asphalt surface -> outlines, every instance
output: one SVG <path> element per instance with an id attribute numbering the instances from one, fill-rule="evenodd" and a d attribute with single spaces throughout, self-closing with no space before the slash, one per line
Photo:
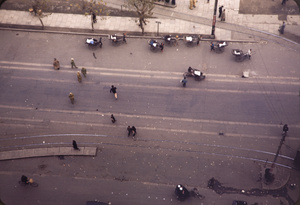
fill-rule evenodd
<path id="1" fill-rule="evenodd" d="M 103 48 L 89 48 L 83 43 L 87 36 L 1 31 L 0 45 L 4 48 L 0 51 L 1 93 L 0 97 L 1 127 L 1 150 L 6 150 L 27 147 L 55 146 L 69 143 L 74 139 L 81 145 L 96 145 L 100 150 L 95 158 L 79 157 L 66 157 L 64 161 L 57 158 L 47 158 L 5 161 L 0 162 L 0 177 L 6 186 L 1 186 L 1 199 L 8 204 L 17 204 L 21 201 L 28 204 L 84 204 L 86 200 L 96 199 L 111 201 L 115 204 L 178 204 L 172 191 L 177 183 L 185 184 L 190 188 L 197 187 L 206 197 L 202 202 L 197 199 L 189 199 L 190 204 L 231 204 L 233 199 L 244 199 L 250 203 L 277 204 L 284 198 L 274 198 L 270 196 L 256 197 L 237 195 L 218 195 L 207 188 L 207 181 L 213 176 L 227 186 L 242 189 L 260 188 L 259 173 L 266 160 L 272 161 L 281 137 L 282 123 L 288 123 L 290 128 L 289 135 L 280 153 L 278 168 L 292 174 L 289 182 L 299 184 L 299 177 L 294 170 L 289 169 L 299 145 L 299 79 L 299 54 L 293 50 L 270 42 L 263 42 L 255 44 L 244 44 L 230 43 L 223 54 L 217 54 L 209 51 L 209 42 L 204 42 L 199 46 L 188 47 L 184 42 L 179 42 L 179 46 L 165 46 L 164 52 L 151 52 L 145 39 L 128 39 L 126 44 L 114 46 L 105 38 Z M 203 70 L 207 76 L 205 80 L 199 82 L 189 79 L 186 89 L 182 87 L 179 81 L 189 66 Z M 251 59 L 238 64 L 231 53 L 232 48 L 239 48 L 245 51 L 251 48 L 255 51 Z M 38 188 L 28 187 L 19 187 L 17 182 L 22 173 L 34 178 L 40 184 Z M 74 58 L 78 68 L 86 67 L 88 72 L 82 83 L 77 83 L 76 70 L 70 68 L 70 58 Z M 126 128 L 130 124 L 137 128 L 137 141 L 127 137 Z M 52 58 L 58 58 L 62 69 L 56 72 L 52 67 Z M 109 90 L 112 84 L 117 87 L 119 100 L 115 100 Z M 71 90 L 75 95 L 75 105 L 71 104 L 67 96 Z M 243 71 L 250 71 L 250 78 L 246 79 L 240 77 Z M 109 121 L 112 112 L 118 121 L 114 125 Z M 288 190 L 291 197 L 297 199 L 297 190 Z"/>

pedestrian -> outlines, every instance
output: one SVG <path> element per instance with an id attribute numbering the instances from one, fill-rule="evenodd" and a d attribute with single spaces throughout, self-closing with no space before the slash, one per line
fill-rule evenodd
<path id="1" fill-rule="evenodd" d="M 197 38 L 197 45 L 201 44 L 200 43 L 200 41 L 201 39 L 199 35 Z"/>
<path id="2" fill-rule="evenodd" d="M 123 43 L 127 43 L 126 40 L 126 35 L 127 34 L 123 33 Z"/>
<path id="3" fill-rule="evenodd" d="M 160 47 L 161 51 L 162 53 L 164 49 L 164 43 L 161 43 Z"/>
<path id="4" fill-rule="evenodd" d="M 53 65 L 55 70 L 59 70 L 60 69 L 60 65 L 59 61 L 55 58 L 54 59 Z"/>
<path id="5" fill-rule="evenodd" d="M 207 0 L 207 3 L 209 3 L 209 0 Z"/>
<path id="6" fill-rule="evenodd" d="M 179 38 L 179 36 L 177 34 L 175 39 L 176 41 L 176 45 L 180 45 L 178 44 Z"/>
<path id="7" fill-rule="evenodd" d="M 223 9 L 224 6 L 223 5 L 219 7 L 219 16 L 217 17 L 221 18 L 221 16 Z"/>
<path id="8" fill-rule="evenodd" d="M 247 53 L 247 55 L 250 61 L 252 53 L 252 49 L 249 49 Z"/>
<path id="9" fill-rule="evenodd" d="M 286 5 L 286 1 L 288 0 L 282 0 L 282 5 Z"/>
<path id="10" fill-rule="evenodd" d="M 77 73 L 78 82 L 81 83 L 82 79 L 82 77 L 79 71 Z"/>
<path id="11" fill-rule="evenodd" d="M 183 84 L 183 87 L 186 87 L 187 80 L 185 76 L 184 77 L 180 82 Z"/>
<path id="12" fill-rule="evenodd" d="M 128 133 L 128 137 L 129 137 L 132 131 L 131 127 L 129 125 L 127 128 Z"/>
<path id="13" fill-rule="evenodd" d="M 110 91 L 110 93 L 113 93 L 116 100 L 117 100 L 117 94 L 116 90 L 117 88 L 113 85 L 112 84 Z"/>
<path id="14" fill-rule="evenodd" d="M 116 120 L 113 114 L 111 114 L 111 120 L 113 124 L 114 122 L 115 124 Z"/>
<path id="15" fill-rule="evenodd" d="M 210 45 L 211 51 L 214 50 L 215 50 L 214 47 L 214 43 L 212 41 Z"/>
<path id="16" fill-rule="evenodd" d="M 193 8 L 193 0 L 190 0 L 190 5 L 189 9 L 192 10 Z"/>
<path id="17" fill-rule="evenodd" d="M 221 16 L 221 21 L 225 21 L 225 9 L 223 9 Z"/>
<path id="18" fill-rule="evenodd" d="M 132 125 L 131 130 L 133 134 L 133 136 L 135 136 L 137 132 L 136 133 L 136 129 L 134 125 L 133 127 Z"/>
<path id="19" fill-rule="evenodd" d="M 92 12 L 92 19 L 93 23 L 97 23 L 96 15 L 95 12 Z"/>
<path id="20" fill-rule="evenodd" d="M 196 0 L 193 0 L 193 7 L 196 8 Z"/>
<path id="21" fill-rule="evenodd" d="M 287 124 L 286 123 L 283 127 L 283 134 L 286 134 L 287 133 L 289 129 Z"/>
<path id="22" fill-rule="evenodd" d="M 284 34 L 284 31 L 286 24 L 284 21 L 283 24 L 280 26 L 278 32 L 279 30 L 280 34 Z"/>
<path id="23" fill-rule="evenodd" d="M 69 98 L 72 104 L 74 104 L 74 95 L 71 91 L 69 94 Z"/>
<path id="24" fill-rule="evenodd" d="M 76 69 L 77 67 L 75 63 L 74 58 L 71 58 L 71 66 L 72 70 L 74 66 Z"/>
<path id="25" fill-rule="evenodd" d="M 81 70 L 81 72 L 84 76 L 85 78 L 86 76 L 87 72 L 86 68 L 83 67 Z"/>
<path id="26" fill-rule="evenodd" d="M 72 145 L 73 143 L 73 147 L 74 149 L 79 151 L 81 149 L 79 149 L 75 140 L 74 139 Z"/>

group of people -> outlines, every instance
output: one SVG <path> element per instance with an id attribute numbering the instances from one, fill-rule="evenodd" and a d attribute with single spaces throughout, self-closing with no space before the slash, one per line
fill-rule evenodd
<path id="1" fill-rule="evenodd" d="M 83 67 L 82 66 L 81 73 L 79 71 L 77 73 L 77 78 L 78 82 L 82 82 L 82 78 L 81 74 L 85 77 L 86 77 L 87 73 L 87 69 Z M 60 70 L 60 62 L 55 58 L 54 57 L 53 66 L 55 70 Z M 70 100 L 73 105 L 74 103 L 75 98 L 73 93 L 71 91 L 68 96 Z M 70 62 L 72 70 L 74 68 L 78 68 L 75 63 L 74 58 L 71 58 L 71 62 Z"/>
<path id="2" fill-rule="evenodd" d="M 220 21 L 225 21 L 225 9 L 223 9 L 224 6 L 223 5 L 219 7 L 219 16 L 218 17 L 222 20 Z"/>
<path id="3" fill-rule="evenodd" d="M 136 129 L 135 126 L 130 127 L 130 126 L 127 127 L 128 135 L 129 138 L 132 133 L 133 137 L 135 136 L 137 132 L 136 133 Z"/>

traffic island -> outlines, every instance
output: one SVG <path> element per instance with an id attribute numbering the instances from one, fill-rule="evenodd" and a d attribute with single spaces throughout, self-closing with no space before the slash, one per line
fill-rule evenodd
<path id="1" fill-rule="evenodd" d="M 38 157 L 57 156 L 96 156 L 97 152 L 97 147 L 80 147 L 80 150 L 75 150 L 71 147 L 51 147 L 49 148 L 38 148 L 30 149 L 16 150 L 6 151 L 0 152 L 0 161 L 3 160 L 19 159 L 26 158 Z"/>

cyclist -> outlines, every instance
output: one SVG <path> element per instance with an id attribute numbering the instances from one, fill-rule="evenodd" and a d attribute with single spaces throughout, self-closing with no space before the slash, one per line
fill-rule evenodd
<path id="1" fill-rule="evenodd" d="M 21 180 L 23 183 L 28 184 L 29 182 L 28 177 L 24 175 L 22 175 Z"/>

